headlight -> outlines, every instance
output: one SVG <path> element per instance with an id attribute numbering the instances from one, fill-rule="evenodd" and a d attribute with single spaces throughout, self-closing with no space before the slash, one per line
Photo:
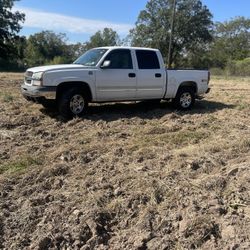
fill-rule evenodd
<path id="1" fill-rule="evenodd" d="M 35 72 L 37 73 L 33 73 L 32 78 L 34 80 L 42 80 L 42 77 L 44 72 Z"/>
<path id="2" fill-rule="evenodd" d="M 33 73 L 32 78 L 32 85 L 36 86 L 40 86 L 42 85 L 42 81 L 43 73 L 45 72 L 35 72 L 37 73 Z"/>

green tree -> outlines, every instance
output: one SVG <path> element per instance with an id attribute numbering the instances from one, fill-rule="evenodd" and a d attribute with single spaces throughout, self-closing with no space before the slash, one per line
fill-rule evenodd
<path id="1" fill-rule="evenodd" d="M 25 51 L 27 44 L 27 40 L 25 36 L 18 36 L 13 40 L 14 44 L 13 44 L 15 52 L 15 56 L 12 57 L 11 62 L 13 66 L 13 69 L 18 69 L 23 70 L 25 67 L 24 61 L 25 55 Z"/>
<path id="2" fill-rule="evenodd" d="M 20 31 L 21 27 L 20 23 L 24 21 L 25 15 L 19 12 L 18 11 L 14 12 L 11 11 L 16 0 L 0 0 L 0 64 L 5 64 L 11 54 L 15 54 L 15 40 L 18 39 L 17 34 Z"/>
<path id="3" fill-rule="evenodd" d="M 96 32 L 93 36 L 90 37 L 90 41 L 86 43 L 86 49 L 90 49 L 95 47 L 110 46 L 115 46 L 119 44 L 119 37 L 116 31 L 115 31 L 110 28 L 105 28 L 103 29 L 105 30 Z"/>
<path id="4" fill-rule="evenodd" d="M 84 53 L 87 51 L 86 44 L 84 43 L 79 43 L 79 42 L 75 44 L 69 44 L 67 47 L 68 52 L 67 52 L 69 56 L 72 60 L 70 61 L 74 61 Z"/>
<path id="5" fill-rule="evenodd" d="M 199 48 L 199 52 L 208 47 L 208 43 L 212 41 L 212 36 L 211 32 L 213 23 L 212 20 L 212 15 L 206 6 L 199 0 L 177 0 L 176 7 L 175 23 L 174 28 L 172 47 L 172 52 L 170 56 L 170 63 L 175 66 L 179 66 L 182 65 L 183 60 L 189 53 L 194 52 Z M 131 44 L 135 46 L 143 46 L 159 48 L 163 54 L 164 58 L 167 59 L 168 52 L 171 22 L 173 7 L 173 0 L 149 0 L 146 6 L 146 9 L 140 12 L 135 28 L 130 31 Z"/>
<path id="6" fill-rule="evenodd" d="M 229 21 L 226 21 L 222 23 L 218 21 L 215 25 L 214 36 L 214 41 L 211 47 L 211 60 L 214 66 L 223 68 L 229 61 L 236 60 L 242 60 L 250 56 L 250 19 L 242 17 L 237 17 Z"/>
<path id="7" fill-rule="evenodd" d="M 27 41 L 27 47 L 25 53 L 26 62 L 28 66 L 34 66 L 46 64 L 66 63 L 71 62 L 72 58 L 69 52 L 66 41 L 67 41 L 66 35 L 61 33 L 57 34 L 51 31 L 43 31 L 30 36 Z"/>

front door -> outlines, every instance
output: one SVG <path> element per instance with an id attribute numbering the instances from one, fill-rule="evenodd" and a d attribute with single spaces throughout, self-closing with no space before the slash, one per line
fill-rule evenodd
<path id="1" fill-rule="evenodd" d="M 100 101 L 107 101 L 114 100 L 112 101 L 127 100 L 131 100 L 135 99 L 136 95 L 136 71 L 134 70 L 133 63 L 131 55 L 131 51 L 128 49 L 117 49 L 110 52 L 106 57 L 102 63 L 109 61 L 109 66 L 104 66 L 97 70 L 96 74 L 96 78 L 97 100 Z"/>

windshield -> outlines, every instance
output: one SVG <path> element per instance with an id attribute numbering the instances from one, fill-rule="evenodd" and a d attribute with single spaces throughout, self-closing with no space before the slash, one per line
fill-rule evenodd
<path id="1" fill-rule="evenodd" d="M 74 64 L 80 64 L 86 66 L 96 66 L 100 60 L 107 50 L 108 49 L 93 49 L 86 52 L 75 61 Z"/>

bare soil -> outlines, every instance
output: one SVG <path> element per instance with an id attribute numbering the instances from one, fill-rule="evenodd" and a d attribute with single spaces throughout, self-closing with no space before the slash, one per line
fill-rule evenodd
<path id="1" fill-rule="evenodd" d="M 186 112 L 175 111 L 168 103 L 153 104 L 145 102 L 114 104 L 91 105 L 88 114 L 84 117 L 64 122 L 55 110 L 46 110 L 39 105 L 28 102 L 21 96 L 20 87 L 22 80 L 22 74 L 0 73 L 0 249 L 166 249 L 250 249 L 250 79 L 237 78 L 231 79 L 214 78 L 211 82 L 212 91 L 205 99 L 197 102 L 193 110 Z"/>

